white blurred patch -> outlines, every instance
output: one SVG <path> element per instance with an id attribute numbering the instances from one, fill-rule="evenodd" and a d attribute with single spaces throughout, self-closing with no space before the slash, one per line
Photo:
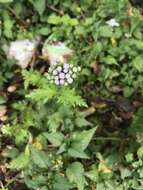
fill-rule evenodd
<path id="1" fill-rule="evenodd" d="M 106 24 L 107 24 L 112 27 L 119 27 L 120 25 L 115 19 L 111 19 L 107 21 L 106 20 Z"/>
<path id="2" fill-rule="evenodd" d="M 62 63 L 66 62 L 68 58 L 72 56 L 73 52 L 70 48 L 69 48 L 62 42 L 58 42 L 54 44 L 50 44 L 46 41 L 44 44 L 42 51 L 42 55 L 44 58 L 48 58 L 49 61 L 51 66 L 57 65 L 57 63 L 60 63 L 58 62 Z"/>
<path id="3" fill-rule="evenodd" d="M 3 48 L 6 53 L 8 58 L 12 58 L 16 60 L 17 61 L 17 65 L 19 65 L 22 69 L 23 67 L 23 69 L 27 67 L 35 53 L 37 45 L 37 40 L 33 41 L 31 41 L 27 39 L 25 40 L 20 40 L 11 42 L 9 47 L 7 48 L 6 46 Z"/>

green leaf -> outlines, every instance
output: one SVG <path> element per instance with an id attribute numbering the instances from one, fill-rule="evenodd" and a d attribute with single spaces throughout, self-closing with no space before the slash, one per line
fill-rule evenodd
<path id="1" fill-rule="evenodd" d="M 68 182 L 64 177 L 60 175 L 56 175 L 54 181 L 53 190 L 70 190 L 71 188 L 69 187 L 71 187 Z"/>
<path id="2" fill-rule="evenodd" d="M 13 37 L 13 33 L 12 30 L 14 25 L 14 21 L 10 19 L 11 18 L 7 15 L 5 15 L 4 20 L 4 35 L 8 38 L 12 38 Z"/>
<path id="3" fill-rule="evenodd" d="M 141 109 L 140 107 L 135 115 L 134 114 L 133 120 L 131 124 L 130 130 L 129 130 L 132 134 L 133 130 L 134 132 L 138 132 L 142 133 L 143 131 L 143 126 L 142 128 L 143 120 L 143 107 L 141 107 Z"/>
<path id="4" fill-rule="evenodd" d="M 9 3 L 13 2 L 13 0 L 0 0 L 0 3 Z"/>
<path id="5" fill-rule="evenodd" d="M 115 58 L 109 55 L 108 56 L 103 58 L 103 61 L 108 65 L 118 65 L 118 64 Z"/>
<path id="6" fill-rule="evenodd" d="M 56 14 L 51 14 L 48 18 L 48 23 L 50 24 L 52 24 L 56 25 L 61 23 L 61 17 L 59 16 L 54 15 Z"/>
<path id="7" fill-rule="evenodd" d="M 98 180 L 99 175 L 98 177 L 98 172 L 97 168 L 94 167 L 93 169 L 87 172 L 85 172 L 85 176 L 89 178 L 91 180 L 95 182 L 99 181 Z"/>
<path id="8" fill-rule="evenodd" d="M 28 176 L 26 176 L 24 177 L 24 181 L 29 188 L 30 189 L 38 189 L 40 185 L 41 186 L 48 184 L 47 183 L 47 177 L 46 176 L 41 174 L 42 175 L 39 174 L 35 175 L 34 173 L 32 177 L 32 178 Z"/>
<path id="9" fill-rule="evenodd" d="M 138 149 L 137 154 L 139 159 L 143 159 L 143 146 L 142 146 Z"/>
<path id="10" fill-rule="evenodd" d="M 73 148 L 69 148 L 68 151 L 68 155 L 74 158 L 80 158 L 85 159 L 89 159 L 89 158 L 86 154 L 86 153 L 82 151 L 84 150 L 81 150 L 77 149 L 77 150 Z"/>
<path id="11" fill-rule="evenodd" d="M 123 88 L 123 93 L 125 97 L 129 97 L 133 94 L 134 90 L 133 87 L 131 87 L 127 86 Z"/>
<path id="12" fill-rule="evenodd" d="M 61 145 L 64 139 L 64 135 L 60 132 L 57 132 L 53 133 L 43 133 L 44 136 L 51 142 L 53 146 L 57 147 Z"/>
<path id="13" fill-rule="evenodd" d="M 29 159 L 29 155 L 24 153 L 21 154 L 10 163 L 10 168 L 13 169 L 19 170 L 24 168 L 28 165 L 30 160 Z"/>
<path id="14" fill-rule="evenodd" d="M 47 154 L 44 152 L 35 148 L 31 148 L 31 157 L 34 164 L 41 168 L 47 168 L 50 164 L 49 157 L 48 159 L 48 154 Z"/>
<path id="15" fill-rule="evenodd" d="M 46 0 L 29 0 L 32 4 L 36 11 L 41 15 L 42 15 L 45 10 L 46 6 Z"/>
<path id="16" fill-rule="evenodd" d="M 70 165 L 69 166 L 66 171 L 66 174 L 68 179 L 70 183 L 73 183 L 77 185 L 78 190 L 84 190 L 85 184 L 86 183 L 84 175 L 84 170 L 83 165 L 79 162 L 75 162 Z"/>
<path id="17" fill-rule="evenodd" d="M 22 75 L 24 78 L 24 85 L 26 89 L 27 89 L 29 85 L 38 86 L 38 87 L 41 86 L 42 81 L 41 77 L 42 79 L 42 77 L 39 72 L 31 70 L 30 71 L 24 70 L 22 71 Z"/>
<path id="18" fill-rule="evenodd" d="M 121 168 L 120 170 L 121 174 L 121 178 L 124 179 L 131 176 L 132 173 L 129 169 L 125 168 Z"/>
<path id="19" fill-rule="evenodd" d="M 130 153 L 130 152 L 126 154 L 125 157 L 127 162 L 129 163 L 133 161 L 134 160 L 133 153 Z"/>
<path id="20" fill-rule="evenodd" d="M 132 64 L 135 69 L 139 72 L 143 72 L 143 57 L 139 56 L 138 56 L 134 59 L 133 60 Z"/>
<path id="21" fill-rule="evenodd" d="M 74 89 L 64 88 L 60 91 L 60 96 L 56 98 L 58 98 L 58 102 L 61 104 L 75 106 L 82 106 L 86 107 L 87 105 L 83 99 L 78 95 L 76 95 L 76 93 Z"/>
<path id="22" fill-rule="evenodd" d="M 92 128 L 94 129 L 86 130 L 85 130 L 81 132 L 77 132 L 72 135 L 71 140 L 72 144 L 71 142 L 71 147 L 77 150 L 81 150 L 84 151 L 86 149 L 90 142 L 96 130 L 96 128 Z"/>
<path id="23" fill-rule="evenodd" d="M 42 35 L 46 36 L 51 32 L 50 29 L 46 26 L 47 27 L 43 27 L 37 30 L 37 33 Z"/>
<path id="24" fill-rule="evenodd" d="M 26 95 L 26 97 L 32 99 L 34 101 L 38 102 L 43 101 L 41 102 L 45 103 L 55 96 L 56 93 L 52 88 L 48 87 L 45 89 L 44 88 L 33 90 L 33 92 L 29 93 L 31 94 Z"/>
<path id="25" fill-rule="evenodd" d="M 113 35 L 112 28 L 108 26 L 101 26 L 99 29 L 99 35 L 103 37 L 112 37 Z"/>

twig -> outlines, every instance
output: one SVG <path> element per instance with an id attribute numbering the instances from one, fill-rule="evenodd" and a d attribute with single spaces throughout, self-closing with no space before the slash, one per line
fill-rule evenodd
<path id="1" fill-rule="evenodd" d="M 96 137 L 92 139 L 95 140 L 109 140 L 118 141 L 122 141 L 124 140 L 116 137 Z M 125 138 L 127 139 L 123 139 L 125 140 L 129 140 L 129 138 Z"/>
<path id="2" fill-rule="evenodd" d="M 27 26 L 27 24 L 17 16 L 17 15 L 13 10 L 11 7 L 9 7 L 7 8 L 10 13 L 14 16 L 15 16 L 16 19 L 20 22 L 22 22 L 20 23 L 24 26 Z"/>
<path id="3" fill-rule="evenodd" d="M 55 12 L 56 12 L 62 16 L 64 15 L 63 11 L 61 11 L 54 7 L 50 5 L 47 5 L 48 8 Z"/>
<path id="4" fill-rule="evenodd" d="M 11 184 L 16 181 L 19 176 L 19 172 L 18 174 L 8 181 L 6 185 L 5 186 L 6 188 Z"/>

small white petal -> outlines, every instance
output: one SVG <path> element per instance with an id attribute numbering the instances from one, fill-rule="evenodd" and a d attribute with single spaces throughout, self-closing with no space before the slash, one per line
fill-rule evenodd
<path id="1" fill-rule="evenodd" d="M 71 76 L 68 72 L 68 74 L 66 74 L 66 78 L 69 79 L 67 78 L 71 78 Z"/>
<path id="2" fill-rule="evenodd" d="M 55 80 L 59 80 L 59 76 L 55 76 L 54 78 Z"/>
<path id="3" fill-rule="evenodd" d="M 52 74 L 54 75 L 54 76 L 58 74 L 58 71 L 56 70 L 54 70 Z"/>
<path id="4" fill-rule="evenodd" d="M 59 72 L 63 71 L 62 70 L 62 68 L 63 67 L 59 66 L 55 69 Z"/>
<path id="5" fill-rule="evenodd" d="M 50 72 L 53 70 L 50 66 L 49 71 Z"/>
<path id="6" fill-rule="evenodd" d="M 71 66 L 69 64 L 65 63 L 63 65 L 64 69 L 67 69 Z"/>
<path id="7" fill-rule="evenodd" d="M 120 25 L 115 19 L 111 19 L 107 21 L 106 20 L 106 24 L 107 24 L 112 27 L 119 27 Z"/>
<path id="8" fill-rule="evenodd" d="M 78 70 L 78 68 L 77 67 L 73 67 L 73 72 L 77 72 Z"/>
<path id="9" fill-rule="evenodd" d="M 71 71 L 70 69 L 69 74 L 73 74 L 72 69 Z"/>
<path id="10" fill-rule="evenodd" d="M 67 81 L 70 85 L 73 81 L 73 79 L 72 78 L 68 78 Z"/>
<path id="11" fill-rule="evenodd" d="M 62 85 L 63 85 L 65 81 L 62 79 L 60 81 L 61 86 Z"/>
<path id="12" fill-rule="evenodd" d="M 78 70 L 79 71 L 81 71 L 81 67 L 79 65 Z"/>
<path id="13" fill-rule="evenodd" d="M 129 33 L 125 33 L 125 37 L 128 38 L 132 37 L 133 36 Z"/>
<path id="14" fill-rule="evenodd" d="M 70 65 L 70 68 L 73 68 L 73 65 Z"/>
<path id="15" fill-rule="evenodd" d="M 60 84 L 59 80 L 55 80 L 55 84 L 58 85 Z"/>
<path id="16" fill-rule="evenodd" d="M 65 73 L 61 72 L 59 75 L 60 78 L 63 79 L 65 78 Z"/>
<path id="17" fill-rule="evenodd" d="M 76 74 L 74 74 L 73 73 L 72 78 L 76 78 Z"/>
<path id="18" fill-rule="evenodd" d="M 66 86 L 68 86 L 68 83 L 66 82 L 63 84 Z"/>
<path id="19" fill-rule="evenodd" d="M 63 71 L 64 73 L 68 73 L 69 70 L 68 69 L 64 69 Z"/>
<path id="20" fill-rule="evenodd" d="M 49 76 L 46 77 L 48 78 L 46 79 L 51 80 L 51 77 Z"/>

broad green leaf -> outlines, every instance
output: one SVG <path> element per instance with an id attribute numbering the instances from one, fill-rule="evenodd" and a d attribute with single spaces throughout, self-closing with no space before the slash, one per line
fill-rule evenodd
<path id="1" fill-rule="evenodd" d="M 46 7 L 46 0 L 29 0 L 32 4 L 36 11 L 41 15 L 42 15 Z"/>
<path id="2" fill-rule="evenodd" d="M 95 182 L 99 181 L 98 180 L 98 172 L 94 170 L 92 170 L 90 171 L 85 173 L 86 177 L 87 177 L 91 180 Z"/>
<path id="3" fill-rule="evenodd" d="M 32 177 L 34 178 L 28 177 L 30 176 L 25 176 L 24 180 L 26 184 L 29 188 L 30 189 L 38 189 L 40 185 L 41 186 L 48 184 L 47 183 L 47 177 L 44 175 L 40 174 L 34 175 L 34 173 Z"/>
<path id="4" fill-rule="evenodd" d="M 73 183 L 77 185 L 78 190 L 84 190 L 85 184 L 86 183 L 84 175 L 84 170 L 83 165 L 79 162 L 75 162 L 70 165 L 69 166 L 66 171 L 66 174 L 68 179 L 70 183 Z"/>
<path id="5" fill-rule="evenodd" d="M 0 3 L 9 3 L 13 2 L 13 0 L 0 0 Z"/>
<path id="6" fill-rule="evenodd" d="M 141 107 L 141 109 L 140 107 L 135 115 L 134 114 L 133 120 L 131 124 L 130 130 L 129 128 L 130 133 L 134 132 L 138 132 L 142 134 L 143 132 L 143 126 L 142 128 L 143 120 L 143 107 Z"/>
<path id="7" fill-rule="evenodd" d="M 143 57 L 139 56 L 138 56 L 134 59 L 133 60 L 132 64 L 135 69 L 139 72 L 143 72 Z"/>
<path id="8" fill-rule="evenodd" d="M 143 146 L 142 146 L 138 149 L 137 154 L 139 159 L 143 159 Z"/>
<path id="9" fill-rule="evenodd" d="M 134 160 L 133 153 L 130 153 L 130 152 L 126 154 L 125 157 L 127 162 L 129 163 L 133 161 Z"/>
<path id="10" fill-rule="evenodd" d="M 10 168 L 13 169 L 19 170 L 24 168 L 29 164 L 30 158 L 29 160 L 29 155 L 25 154 L 26 153 L 22 153 L 10 163 Z"/>
<path id="11" fill-rule="evenodd" d="M 43 134 L 50 142 L 50 144 L 51 142 L 53 146 L 57 147 L 61 145 L 64 139 L 64 135 L 63 134 L 59 132 L 54 132 L 56 133 L 43 133 Z"/>
<path id="12" fill-rule="evenodd" d="M 47 154 L 44 152 L 40 150 L 33 148 L 31 148 L 31 158 L 34 164 L 41 168 L 47 168 L 50 164 L 49 157 L 48 159 L 48 154 Z"/>
<path id="13" fill-rule="evenodd" d="M 121 168 L 120 170 L 121 174 L 121 178 L 124 180 L 126 178 L 131 176 L 132 174 L 132 172 L 127 168 Z"/>
<path id="14" fill-rule="evenodd" d="M 82 151 L 80 150 L 84 151 L 86 149 L 90 142 L 96 130 L 96 128 L 92 128 L 94 129 L 85 130 L 81 132 L 77 132 L 72 135 L 71 140 L 72 144 L 71 142 L 71 147 L 74 149 L 78 150 Z"/>
<path id="15" fill-rule="evenodd" d="M 123 88 L 123 93 L 125 97 L 129 97 L 133 94 L 134 90 L 133 87 L 131 87 L 127 86 Z"/>
<path id="16" fill-rule="evenodd" d="M 99 29 L 99 35 L 103 37 L 112 37 L 113 35 L 112 28 L 108 26 L 101 26 Z"/>
<path id="17" fill-rule="evenodd" d="M 108 65 L 118 65 L 118 64 L 115 58 L 109 55 L 108 56 L 103 58 L 103 61 Z"/>
<path id="18" fill-rule="evenodd" d="M 62 176 L 60 175 L 56 175 L 54 180 L 53 189 L 54 190 L 70 190 L 71 188 L 69 187 L 71 187 L 67 180 Z"/>
<path id="19" fill-rule="evenodd" d="M 5 15 L 4 20 L 4 35 L 8 38 L 12 38 L 13 37 L 13 33 L 12 30 L 14 25 L 14 21 L 7 15 Z"/>
<path id="20" fill-rule="evenodd" d="M 89 158 L 86 154 L 86 153 L 82 151 L 84 150 L 81 150 L 77 149 L 77 150 L 73 148 L 69 148 L 68 151 L 68 155 L 74 158 L 75 157 L 76 158 L 89 159 Z"/>
<path id="21" fill-rule="evenodd" d="M 49 24 L 53 24 L 56 25 L 61 23 L 61 17 L 59 16 L 57 16 L 53 14 L 48 17 L 48 22 Z"/>

